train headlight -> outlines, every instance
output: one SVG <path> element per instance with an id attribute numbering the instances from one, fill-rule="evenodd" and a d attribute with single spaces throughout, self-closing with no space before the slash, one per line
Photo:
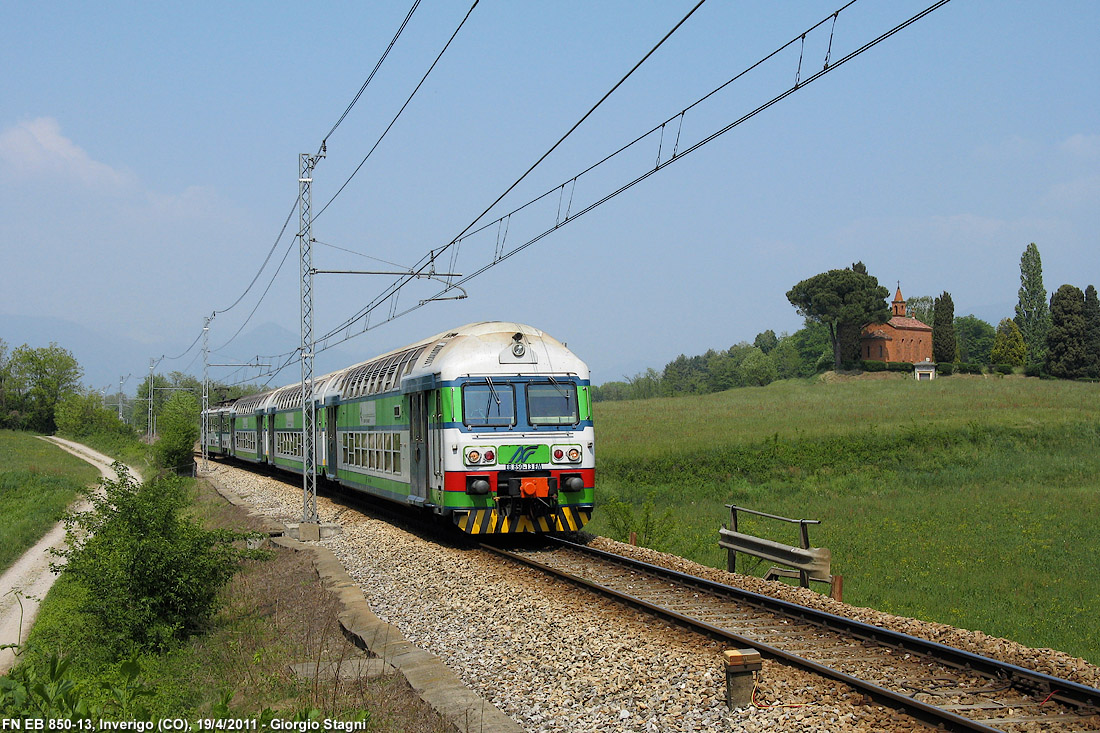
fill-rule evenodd
<path id="1" fill-rule="evenodd" d="M 553 463 L 579 463 L 583 457 L 581 447 L 577 445 L 555 445 L 551 447 L 551 455 Z"/>
<path id="2" fill-rule="evenodd" d="M 495 448 L 490 446 L 482 448 L 474 447 L 468 447 L 464 449 L 464 461 L 466 465 L 473 466 L 495 463 L 496 457 Z"/>

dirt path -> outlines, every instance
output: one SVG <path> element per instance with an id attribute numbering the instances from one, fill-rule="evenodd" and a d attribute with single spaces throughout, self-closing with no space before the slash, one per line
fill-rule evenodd
<path id="1" fill-rule="evenodd" d="M 0 644 L 24 643 L 36 617 L 40 603 L 57 577 L 49 569 L 51 560 L 56 560 L 49 552 L 50 548 L 63 546 L 65 533 L 64 524 L 58 523 L 35 545 L 25 552 L 0 578 Z M 115 479 L 111 465 L 115 460 L 78 443 L 57 437 L 45 437 L 44 439 L 97 467 L 105 478 Z M 15 655 L 12 649 L 2 649 L 0 653 L 0 674 L 6 673 L 15 664 Z M 130 467 L 130 474 L 141 481 L 141 475 Z M 83 512 L 88 507 L 86 502 L 75 507 Z"/>

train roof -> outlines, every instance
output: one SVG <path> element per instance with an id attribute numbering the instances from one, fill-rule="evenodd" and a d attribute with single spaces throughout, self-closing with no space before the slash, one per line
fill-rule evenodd
<path id="1" fill-rule="evenodd" d="M 467 324 L 314 379 L 314 399 L 322 403 L 397 390 L 407 392 L 430 388 L 438 383 L 473 376 L 506 377 L 512 375 L 534 375 L 573 376 L 586 381 L 589 377 L 589 367 L 563 344 L 539 329 L 515 322 L 492 321 Z M 235 414 L 250 414 L 301 407 L 300 382 L 242 398 L 232 407 Z"/>

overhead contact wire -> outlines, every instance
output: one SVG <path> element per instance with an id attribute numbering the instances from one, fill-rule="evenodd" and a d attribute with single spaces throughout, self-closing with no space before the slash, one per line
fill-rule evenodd
<path id="1" fill-rule="evenodd" d="M 391 41 L 354 97 L 335 123 L 322 140 L 322 150 L 325 146 L 327 141 L 344 120 L 358 101 L 374 77 L 401 35 L 421 1 L 415 0 Z"/>
<path id="2" fill-rule="evenodd" d="M 416 95 L 464 25 L 478 4 L 479 0 L 474 0 L 466 14 L 444 46 L 407 99 L 356 168 L 336 192 L 312 218 L 311 221 L 316 221 L 350 183 L 378 147 Z"/>
<path id="3" fill-rule="evenodd" d="M 322 341 L 349 327 L 368 312 L 382 303 L 415 277 L 419 270 L 434 261 L 435 257 L 456 244 L 494 207 L 513 190 L 540 164 L 574 132 L 647 60 L 701 7 L 706 0 L 699 0 L 677 24 L 670 30 L 617 82 L 555 143 L 481 213 L 470 222 L 453 240 L 438 251 L 433 250 L 430 259 L 423 257 L 417 262 L 416 271 L 398 279 L 379 296 L 354 316 L 332 330 L 318 341 Z M 336 196 L 334 195 L 314 218 L 318 217 Z M 347 185 L 346 181 L 336 195 Z"/>
<path id="4" fill-rule="evenodd" d="M 495 256 L 493 261 L 454 283 L 460 285 L 478 276 L 497 264 L 543 239 L 566 223 L 574 220 L 616 197 L 654 174 L 721 136 L 830 72 L 834 70 L 950 2 L 950 0 L 940 0 L 831 64 L 803 80 L 741 117 L 625 184 L 569 217 L 565 222 L 558 223 L 508 252 Z M 356 315 L 318 341 L 325 341 L 375 309 L 388 298 L 394 286 L 379 296 Z M 778 53 L 801 40 L 802 33 L 684 110 L 689 110 Z M 428 302 L 448 292 L 454 286 L 448 286 L 435 295 L 374 325 L 378 327 L 418 309 Z M 661 124 L 587 169 L 591 170 L 659 129 Z M 835 16 L 859 0 L 852 0 L 838 10 L 814 26 L 810 31 L 831 20 L 835 22 Z M 558 190 L 557 186 L 505 216 L 511 215 Z M 350 336 L 323 347 L 321 351 L 349 340 Z M 451 245 L 438 250 L 433 250 L 433 257 Z M 495 223 L 495 221 L 482 227 L 479 231 Z M 461 240 L 461 235 L 450 243 Z M 406 283 L 411 278 L 403 278 Z"/>

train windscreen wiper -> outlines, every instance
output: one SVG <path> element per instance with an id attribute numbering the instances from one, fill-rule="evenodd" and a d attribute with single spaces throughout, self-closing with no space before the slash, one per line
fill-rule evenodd
<path id="1" fill-rule="evenodd" d="M 497 393 L 490 377 L 486 377 L 486 381 L 490 391 L 490 395 L 486 405 L 486 415 L 487 417 L 490 413 L 491 402 L 496 401 L 498 416 L 500 416 L 500 409 L 501 401 Z"/>

